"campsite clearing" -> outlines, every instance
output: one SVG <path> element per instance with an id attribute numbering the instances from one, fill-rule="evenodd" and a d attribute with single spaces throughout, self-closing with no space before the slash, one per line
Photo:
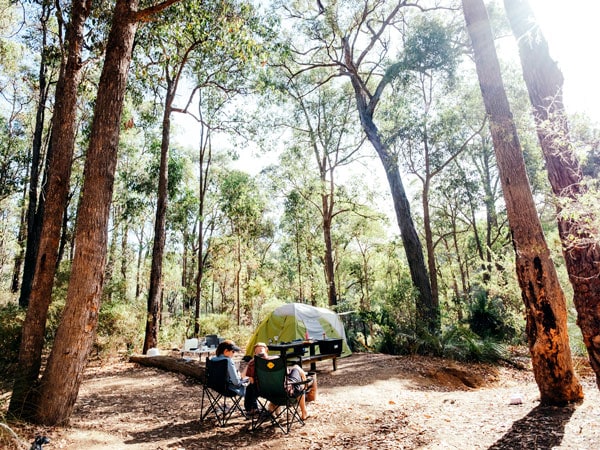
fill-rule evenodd
<path id="1" fill-rule="evenodd" d="M 600 396 L 591 372 L 582 362 L 578 366 L 586 396 L 582 404 L 565 408 L 538 408 L 538 391 L 530 370 L 518 370 L 511 367 L 458 363 L 442 359 L 371 354 L 355 354 L 338 360 L 338 371 L 323 370 L 318 372 L 318 399 L 308 405 L 310 416 L 305 427 L 294 427 L 288 437 L 268 426 L 257 433 L 248 432 L 248 421 L 237 420 L 223 430 L 199 424 L 201 386 L 185 376 L 123 361 L 92 362 L 87 370 L 70 426 L 49 428 L 10 424 L 29 443 L 36 434 L 45 434 L 52 440 L 46 449 L 110 450 L 254 448 L 265 449 L 458 449 L 462 450 L 531 448 L 582 449 L 600 448 Z M 522 395 L 523 404 L 510 405 L 513 394 Z"/>

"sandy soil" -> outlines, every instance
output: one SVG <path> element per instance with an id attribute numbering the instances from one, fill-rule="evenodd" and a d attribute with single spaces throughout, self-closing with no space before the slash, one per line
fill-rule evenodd
<path id="1" fill-rule="evenodd" d="M 31 442 L 36 434 L 45 434 L 52 441 L 43 449 L 132 449 L 213 449 L 228 448 L 317 450 L 322 449 L 575 449 L 587 450 L 600 448 L 600 396 L 589 370 L 582 368 L 581 379 L 586 396 L 583 403 L 565 408 L 540 407 L 538 390 L 530 370 L 475 364 L 461 364 L 441 359 L 370 354 L 356 354 L 338 361 L 338 370 L 333 372 L 330 360 L 317 364 L 317 400 L 308 404 L 310 416 L 304 427 L 296 425 L 288 436 L 268 425 L 255 432 L 250 431 L 250 421 L 239 417 L 223 428 L 215 427 L 211 421 L 199 422 L 202 387 L 196 382 L 179 375 L 122 361 L 96 362 L 89 366 L 69 427 L 44 428 L 21 424 L 9 424 L 26 441 Z M 518 405 L 511 405 L 511 399 L 518 396 L 524 401 Z M 9 448 L 23 448 L 13 444 L 4 444 Z"/>

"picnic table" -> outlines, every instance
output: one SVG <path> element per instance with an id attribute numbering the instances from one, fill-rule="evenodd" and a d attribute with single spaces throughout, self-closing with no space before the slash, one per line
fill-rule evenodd
<path id="1" fill-rule="evenodd" d="M 268 344 L 268 351 L 279 352 L 281 358 L 288 364 L 297 364 L 301 366 L 305 363 L 310 363 L 310 370 L 314 372 L 316 369 L 316 362 L 325 360 L 332 359 L 333 363 L 333 370 L 337 370 L 336 363 L 336 359 L 340 356 L 342 349 L 342 339 L 326 339 L 312 339 L 296 340 L 289 342 L 274 343 Z M 306 357 L 306 347 L 309 351 L 309 355 Z M 317 353 L 317 346 L 320 351 Z"/>

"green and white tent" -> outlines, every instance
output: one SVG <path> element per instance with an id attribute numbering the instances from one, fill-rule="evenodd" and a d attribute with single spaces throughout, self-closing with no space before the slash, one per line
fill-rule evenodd
<path id="1" fill-rule="evenodd" d="M 345 329 L 338 315 L 329 309 L 298 303 L 292 303 L 280 306 L 271 312 L 261 323 L 253 334 L 246 348 L 246 355 L 253 355 L 253 347 L 258 342 L 274 342 L 277 336 L 278 342 L 289 342 L 299 339 L 305 339 L 306 332 L 311 339 L 322 339 L 324 334 L 329 338 L 342 338 L 342 357 L 351 355 L 351 351 L 346 341 Z"/>

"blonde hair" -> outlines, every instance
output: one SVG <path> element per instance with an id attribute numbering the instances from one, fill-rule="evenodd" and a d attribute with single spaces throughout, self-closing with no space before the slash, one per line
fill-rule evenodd
<path id="1" fill-rule="evenodd" d="M 253 351 L 256 352 L 256 349 L 260 347 L 267 349 L 268 349 L 268 347 L 266 343 L 262 342 L 259 342 L 255 344 L 253 348 Z"/>

